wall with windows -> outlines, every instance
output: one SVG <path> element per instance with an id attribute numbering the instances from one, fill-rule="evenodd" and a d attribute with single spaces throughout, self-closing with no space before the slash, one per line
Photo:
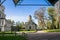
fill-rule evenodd
<path id="1" fill-rule="evenodd" d="M 3 14 L 4 12 L 5 8 L 2 4 L 0 7 L 0 10 Z"/>

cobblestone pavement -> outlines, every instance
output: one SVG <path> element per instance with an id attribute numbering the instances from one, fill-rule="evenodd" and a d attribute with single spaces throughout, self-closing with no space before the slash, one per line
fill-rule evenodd
<path id="1" fill-rule="evenodd" d="M 58 32 L 59 33 L 54 32 L 50 33 L 51 32 L 47 33 L 31 33 L 27 34 L 27 39 L 30 40 L 60 40 L 60 33 Z"/>

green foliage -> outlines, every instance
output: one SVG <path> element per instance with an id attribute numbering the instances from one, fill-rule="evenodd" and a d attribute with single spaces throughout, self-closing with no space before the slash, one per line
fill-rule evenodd
<path id="1" fill-rule="evenodd" d="M 15 23 L 15 21 L 10 19 L 6 20 L 12 24 L 12 27 Z"/>
<path id="2" fill-rule="evenodd" d="M 24 31 L 19 31 L 21 32 L 28 33 L 32 33 L 36 32 L 36 30 L 32 30 L 28 31 L 26 30 Z"/>
<path id="3" fill-rule="evenodd" d="M 48 9 L 48 13 L 51 20 L 52 20 L 51 29 L 56 29 L 56 24 L 57 26 L 56 21 L 55 16 L 56 18 L 55 8 L 53 7 L 49 7 Z"/>
<path id="4" fill-rule="evenodd" d="M 23 25 L 25 25 L 23 21 L 22 23 L 21 21 L 20 26 L 21 29 L 25 29 L 25 26 Z"/>
<path id="5" fill-rule="evenodd" d="M 50 29 L 51 27 L 51 22 L 48 21 L 47 24 L 47 28 Z"/>
<path id="6" fill-rule="evenodd" d="M 24 23 L 25 22 L 18 22 L 20 21 L 16 22 L 16 27 L 20 27 L 18 28 L 23 29 L 25 28 Z"/>

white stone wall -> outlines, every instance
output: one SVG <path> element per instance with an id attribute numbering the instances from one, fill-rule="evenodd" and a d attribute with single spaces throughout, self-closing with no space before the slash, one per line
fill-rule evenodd
<path id="1" fill-rule="evenodd" d="M 1 25 L 1 31 L 4 31 L 5 23 L 5 19 L 1 19 L 1 23 L 2 27 Z"/>
<path id="2" fill-rule="evenodd" d="M 2 5 L 0 6 L 0 10 L 3 14 L 4 12 L 5 7 Z"/>
<path id="3" fill-rule="evenodd" d="M 35 24 L 34 26 L 31 22 L 30 24 L 25 24 L 25 29 L 27 30 L 36 30 L 37 28 Z M 30 28 L 31 28 L 32 29 L 30 29 Z"/>
<path id="4" fill-rule="evenodd" d="M 0 25 L 1 31 L 7 31 L 11 30 L 11 26 L 12 24 L 6 20 L 5 16 L 6 16 L 4 13 L 4 11 L 5 9 L 3 5 L 1 6 L 0 7 Z"/>

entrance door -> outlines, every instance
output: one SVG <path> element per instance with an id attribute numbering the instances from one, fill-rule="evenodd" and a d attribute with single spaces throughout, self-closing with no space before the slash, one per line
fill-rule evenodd
<path id="1" fill-rule="evenodd" d="M 29 30 L 31 30 L 31 26 L 29 26 Z"/>
<path id="2" fill-rule="evenodd" d="M 0 30 L 1 32 L 1 27 Z"/>

